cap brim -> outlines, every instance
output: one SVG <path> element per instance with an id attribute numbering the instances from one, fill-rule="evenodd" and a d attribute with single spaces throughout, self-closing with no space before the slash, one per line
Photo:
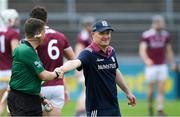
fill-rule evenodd
<path id="1" fill-rule="evenodd" d="M 100 32 L 103 32 L 108 30 L 115 31 L 111 28 L 109 27 L 106 27 L 102 28 L 96 31 Z"/>

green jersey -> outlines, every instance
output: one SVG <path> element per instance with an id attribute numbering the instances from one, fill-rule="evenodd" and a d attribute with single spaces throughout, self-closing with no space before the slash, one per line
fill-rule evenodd
<path id="1" fill-rule="evenodd" d="M 36 52 L 30 44 L 26 41 L 24 41 L 26 42 L 20 45 L 15 49 L 13 53 L 12 70 L 12 74 L 10 82 L 10 87 L 15 90 L 22 91 L 20 92 L 27 93 L 33 95 L 39 95 L 40 91 L 41 85 L 42 80 L 37 75 L 43 71 L 44 71 L 44 67 L 43 67 L 41 62 Z"/>

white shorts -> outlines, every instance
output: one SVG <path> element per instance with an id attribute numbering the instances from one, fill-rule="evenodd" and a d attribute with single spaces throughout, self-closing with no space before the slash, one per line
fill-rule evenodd
<path id="1" fill-rule="evenodd" d="M 168 68 L 166 64 L 161 64 L 163 65 L 155 65 L 149 66 L 145 68 L 145 78 L 147 82 L 158 81 L 163 81 L 167 79 L 168 75 Z"/>
<path id="2" fill-rule="evenodd" d="M 47 86 L 41 87 L 41 94 L 47 98 L 53 105 L 54 107 L 62 109 L 62 108 L 64 104 L 64 86 L 62 85 L 59 85 L 55 86 Z"/>
<path id="3" fill-rule="evenodd" d="M 11 76 L 11 70 L 2 70 L 4 71 L 0 71 L 0 79 L 6 77 L 10 78 Z M 0 82 L 0 91 L 2 89 L 6 89 L 8 86 L 8 82 Z"/>

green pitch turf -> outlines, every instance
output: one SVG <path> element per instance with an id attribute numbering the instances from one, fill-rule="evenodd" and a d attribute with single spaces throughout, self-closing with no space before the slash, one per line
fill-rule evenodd
<path id="1" fill-rule="evenodd" d="M 137 105 L 134 107 L 128 106 L 127 104 L 127 100 L 122 100 L 118 103 L 120 103 L 121 112 L 123 116 L 145 116 L 149 115 L 146 113 L 148 113 L 147 108 L 147 102 L 145 101 L 137 101 Z M 166 100 L 165 103 L 165 111 L 168 116 L 180 116 L 180 100 Z M 74 116 L 75 114 L 75 107 L 76 101 L 69 101 L 64 107 L 62 111 L 62 116 Z M 6 112 L 2 115 L 7 116 L 7 112 Z"/>
<path id="2" fill-rule="evenodd" d="M 146 101 L 137 101 L 137 105 L 134 107 L 129 106 L 127 105 L 127 101 L 125 100 L 123 100 L 119 102 L 120 104 L 121 112 L 123 116 L 147 116 L 148 114 L 147 108 L 147 104 Z M 180 100 L 167 100 L 169 101 L 165 101 L 165 111 L 168 116 L 180 116 Z M 75 115 L 75 103 L 77 102 L 73 101 L 71 101 L 65 105 L 62 111 L 62 116 L 71 116 Z M 157 115 L 156 112 L 155 115 Z M 154 106 L 155 108 L 155 105 Z"/>

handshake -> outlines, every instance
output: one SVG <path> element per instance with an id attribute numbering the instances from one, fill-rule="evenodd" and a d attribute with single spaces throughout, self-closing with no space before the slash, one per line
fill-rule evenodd
<path id="1" fill-rule="evenodd" d="M 55 68 L 54 71 L 56 74 L 56 79 L 63 79 L 64 73 L 64 72 L 61 67 L 57 67 L 59 68 Z"/>

